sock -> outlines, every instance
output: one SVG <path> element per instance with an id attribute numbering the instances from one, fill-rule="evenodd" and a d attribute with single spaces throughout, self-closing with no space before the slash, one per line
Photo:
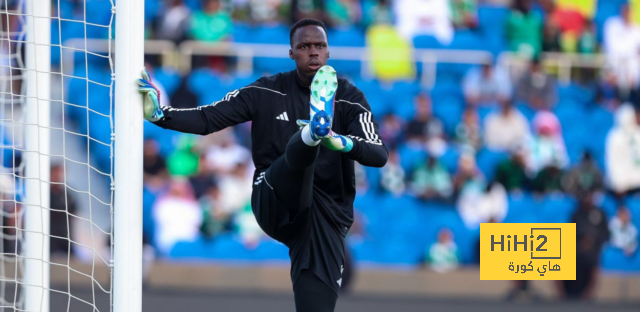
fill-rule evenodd
<path id="1" fill-rule="evenodd" d="M 315 138 L 311 132 L 309 127 L 311 126 L 307 125 L 302 128 L 301 132 L 301 136 L 304 143 L 309 146 L 317 146 L 321 141 Z"/>

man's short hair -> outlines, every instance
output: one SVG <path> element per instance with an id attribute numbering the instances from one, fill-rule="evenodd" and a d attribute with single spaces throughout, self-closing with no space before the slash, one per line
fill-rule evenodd
<path id="1" fill-rule="evenodd" d="M 292 42 L 293 44 L 293 37 L 296 31 L 300 28 L 307 26 L 318 26 L 322 28 L 327 36 L 328 37 L 327 31 L 324 23 L 321 21 L 317 19 L 313 18 L 305 18 L 296 22 L 290 29 L 290 44 L 293 48 Z"/>

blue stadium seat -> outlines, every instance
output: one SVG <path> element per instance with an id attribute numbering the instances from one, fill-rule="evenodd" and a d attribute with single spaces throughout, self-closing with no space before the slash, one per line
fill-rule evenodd
<path id="1" fill-rule="evenodd" d="M 538 212 L 538 221 L 544 223 L 570 223 L 571 217 L 577 206 L 576 201 L 571 197 L 563 195 L 559 196 L 553 195 L 555 196 L 548 196 L 537 206 Z"/>
<path id="2" fill-rule="evenodd" d="M 409 173 L 426 160 L 427 154 L 423 146 L 419 145 L 403 143 L 398 146 L 398 151 L 400 158 L 400 163 L 405 172 Z"/>
<path id="3" fill-rule="evenodd" d="M 609 271 L 632 272 L 640 272 L 640 253 L 638 252 L 631 256 L 626 256 L 621 249 L 615 248 L 609 245 L 605 245 L 601 258 L 601 264 L 604 269 Z"/>
<path id="4" fill-rule="evenodd" d="M 366 176 L 369 186 L 370 191 L 373 192 L 378 192 L 380 189 L 380 177 L 381 173 L 379 168 L 369 167 L 364 167 Z"/>
<path id="5" fill-rule="evenodd" d="M 365 34 L 360 28 L 356 27 L 350 27 L 352 28 L 333 29 L 328 31 L 328 38 L 330 42 L 330 45 L 335 46 L 360 47 L 365 47 Z"/>
<path id="6" fill-rule="evenodd" d="M 536 209 L 539 202 L 532 195 L 528 194 L 522 194 L 518 196 L 511 195 L 509 198 L 509 207 L 507 215 L 503 221 L 505 223 L 534 223 L 538 222 L 537 213 Z"/>
<path id="7" fill-rule="evenodd" d="M 464 102 L 456 96 L 449 95 L 441 96 L 437 96 L 432 96 L 433 106 L 433 114 L 437 117 L 442 121 L 444 125 L 445 131 L 449 136 L 453 136 L 455 133 L 455 129 L 459 122 L 460 122 L 462 113 L 464 109 Z"/>
<path id="8" fill-rule="evenodd" d="M 290 260 L 289 255 L 289 249 L 284 245 L 272 239 L 265 239 L 258 245 L 256 249 L 250 251 L 252 258 L 257 260 L 264 261 L 286 261 Z"/>
<path id="9" fill-rule="evenodd" d="M 418 35 L 420 36 L 415 36 L 413 40 L 414 48 L 419 49 L 441 49 L 445 47 L 433 36 L 423 35 Z"/>
<path id="10" fill-rule="evenodd" d="M 246 24 L 239 23 L 235 23 L 234 25 L 233 36 L 233 41 L 239 43 L 250 43 L 254 42 L 253 37 L 253 31 L 256 29 Z"/>
<path id="11" fill-rule="evenodd" d="M 289 35 L 290 28 L 284 25 L 264 25 L 252 29 L 252 43 L 271 44 L 283 44 L 288 45 L 290 44 Z"/>
<path id="12" fill-rule="evenodd" d="M 282 58 L 260 57 L 254 57 L 254 65 L 255 71 L 259 73 L 271 75 L 276 74 L 282 72 L 286 72 L 295 69 L 295 65 L 294 61 L 288 58 Z"/>
<path id="13" fill-rule="evenodd" d="M 493 151 L 488 149 L 483 149 L 476 155 L 477 164 L 478 168 L 482 171 L 487 181 L 491 181 L 495 175 L 496 169 L 498 165 L 509 157 L 507 153 L 497 151 Z"/>
<path id="14" fill-rule="evenodd" d="M 155 233 L 155 223 L 152 214 L 152 209 L 155 202 L 157 198 L 156 194 L 155 194 L 145 187 L 143 187 L 143 232 L 149 242 L 153 242 Z"/>
<path id="15" fill-rule="evenodd" d="M 91 38 L 108 39 L 109 27 L 112 16 L 111 9 L 112 5 L 110 0 L 86 0 L 84 4 L 86 15 L 85 17 L 87 24 L 85 25 L 87 33 L 87 37 Z M 149 0 L 145 1 L 149 3 Z"/>
<path id="16" fill-rule="evenodd" d="M 437 98 L 445 96 L 451 96 L 456 97 L 462 100 L 463 98 L 463 93 L 460 81 L 459 79 L 448 79 L 452 76 L 448 76 L 440 77 L 439 75 L 436 79 L 436 83 L 430 93 L 433 98 Z"/>
<path id="17" fill-rule="evenodd" d="M 354 258 L 357 263 L 372 263 L 379 262 L 378 249 L 378 244 L 374 241 L 370 239 L 365 239 L 365 240 L 353 243 L 350 244 L 350 249 Z"/>
<path id="18" fill-rule="evenodd" d="M 175 244 L 171 250 L 169 256 L 175 259 L 215 259 L 213 251 L 218 241 L 211 240 L 207 240 L 201 237 L 193 242 L 182 241 Z"/>
<path id="19" fill-rule="evenodd" d="M 213 247 L 211 251 L 211 256 L 213 259 L 224 260 L 238 260 L 249 259 L 251 258 L 248 250 L 244 246 L 238 239 L 235 235 L 231 234 L 220 234 L 214 238 L 214 242 Z"/>
<path id="20" fill-rule="evenodd" d="M 560 101 L 564 101 L 568 100 L 577 102 L 584 105 L 593 101 L 595 95 L 594 91 L 588 88 L 575 84 L 571 84 L 566 86 L 558 86 L 558 94 Z"/>
<path id="21" fill-rule="evenodd" d="M 480 5 L 478 8 L 478 12 L 479 26 L 485 35 L 492 35 L 498 38 L 503 38 L 504 30 L 509 11 L 507 7 L 494 6 L 488 5 Z"/>
<path id="22" fill-rule="evenodd" d="M 388 106 L 392 108 L 392 112 L 405 120 L 411 120 L 415 114 L 414 98 L 420 93 L 420 87 L 418 83 L 414 82 L 407 82 L 401 81 L 393 84 L 392 89 L 385 93 L 385 99 Z"/>
<path id="23" fill-rule="evenodd" d="M 188 78 L 187 84 L 188 88 L 198 96 L 198 105 L 207 105 L 219 100 L 220 100 L 230 91 L 228 87 L 229 82 L 222 79 L 218 74 L 211 70 L 206 68 L 194 70 Z"/>
<path id="24" fill-rule="evenodd" d="M 362 61 L 358 60 L 354 61 L 350 60 L 343 60 L 329 59 L 328 65 L 334 67 L 340 76 L 356 77 L 360 76 L 362 69 L 362 65 L 363 65 Z"/>
<path id="25" fill-rule="evenodd" d="M 161 67 L 155 69 L 152 79 L 159 81 L 166 91 L 168 96 L 171 97 L 179 87 L 181 83 L 182 78 L 176 70 L 169 68 Z"/>
<path id="26" fill-rule="evenodd" d="M 370 80 L 354 79 L 354 85 L 360 89 L 364 93 L 366 98 L 370 105 L 372 112 L 375 118 L 380 118 L 391 111 L 386 102 L 385 99 L 384 93 L 378 81 L 376 80 Z"/>
<path id="27" fill-rule="evenodd" d="M 442 164 L 450 173 L 454 173 L 457 171 L 458 161 L 460 155 L 458 151 L 450 147 L 445 151 L 445 152 L 439 159 L 439 160 Z"/>
<path id="28" fill-rule="evenodd" d="M 446 47 L 447 49 L 464 50 L 484 50 L 487 46 L 485 43 L 484 38 L 478 33 L 474 31 L 468 30 L 457 30 L 451 43 Z"/>

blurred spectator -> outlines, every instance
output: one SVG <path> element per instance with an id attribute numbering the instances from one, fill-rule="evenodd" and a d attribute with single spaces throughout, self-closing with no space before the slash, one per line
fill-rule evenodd
<path id="1" fill-rule="evenodd" d="M 533 120 L 534 135 L 529 141 L 527 149 L 528 158 L 527 168 L 530 174 L 535 175 L 542 170 L 548 167 L 556 167 L 563 170 L 568 165 L 569 161 L 564 141 L 562 135 L 561 125 L 555 114 L 548 111 L 540 111 L 535 116 Z"/>
<path id="2" fill-rule="evenodd" d="M 213 135 L 217 138 L 216 144 L 211 144 L 206 151 L 206 156 L 207 166 L 214 174 L 226 174 L 236 169 L 237 163 L 251 162 L 251 152 L 244 146 L 237 144 L 236 139 L 233 133 L 232 129 L 227 129 Z M 249 166 L 247 169 L 250 174 L 253 174 L 253 167 Z"/>
<path id="3" fill-rule="evenodd" d="M 153 139 L 149 138 L 145 140 L 143 150 L 143 177 L 145 186 L 151 189 L 157 189 L 163 185 L 168 177 L 166 162 L 163 156 L 159 152 L 158 142 Z"/>
<path id="4" fill-rule="evenodd" d="M 532 182 L 532 190 L 537 193 L 543 194 L 550 193 L 560 192 L 562 188 L 562 182 L 563 172 L 556 164 L 552 164 L 545 167 L 537 173 L 535 177 Z"/>
<path id="5" fill-rule="evenodd" d="M 637 87 L 639 82 L 640 74 L 640 62 L 638 59 L 638 52 L 640 48 L 640 27 L 633 22 L 629 5 L 625 3 L 621 7 L 619 16 L 611 17 L 605 21 L 603 43 L 608 65 L 611 71 L 611 78 L 614 82 L 623 92 L 627 92 Z"/>
<path id="6" fill-rule="evenodd" d="M 516 148 L 512 150 L 510 158 L 500 163 L 497 167 L 495 176 L 496 182 L 500 183 L 507 191 L 525 191 L 530 189 L 530 180 L 526 173 L 526 155 L 523 148 Z"/>
<path id="7" fill-rule="evenodd" d="M 381 170 L 381 178 L 380 183 L 382 190 L 391 194 L 395 196 L 402 196 L 406 188 L 405 179 L 405 174 L 404 170 L 400 164 L 400 157 L 398 152 L 396 149 L 392 149 L 389 153 L 389 158 L 387 163 Z"/>
<path id="8" fill-rule="evenodd" d="M 236 212 L 234 218 L 234 223 L 236 227 L 241 240 L 244 245 L 246 249 L 255 249 L 259 244 L 261 239 L 266 236 L 257 222 L 255 216 L 252 211 L 250 203 L 247 203 L 241 210 Z"/>
<path id="9" fill-rule="evenodd" d="M 451 197 L 453 191 L 453 187 L 451 177 L 446 168 L 434 157 L 430 155 L 427 159 L 425 163 L 420 164 L 413 173 L 410 186 L 412 193 L 420 199 L 431 200 L 443 200 Z"/>
<path id="10" fill-rule="evenodd" d="M 209 239 L 214 237 L 221 233 L 226 229 L 230 227 L 231 214 L 222 205 L 220 190 L 216 184 L 212 184 L 201 197 L 197 198 L 203 214 L 203 218 L 200 230 L 204 237 Z"/>
<path id="11" fill-rule="evenodd" d="M 631 213 L 624 205 L 618 208 L 617 213 L 609 223 L 609 229 L 611 233 L 611 246 L 622 249 L 625 255 L 630 256 L 636 252 L 638 245 L 638 231 L 634 224 L 631 221 Z"/>
<path id="12" fill-rule="evenodd" d="M 562 52 L 561 41 L 561 34 L 559 26 L 556 24 L 555 20 L 551 19 L 546 19 L 543 26 L 542 33 L 542 51 L 547 52 Z"/>
<path id="13" fill-rule="evenodd" d="M 543 18 L 538 14 L 531 10 L 531 0 L 513 0 L 511 10 L 507 19 L 505 31 L 510 50 L 526 58 L 537 58 L 541 50 L 542 38 L 542 31 L 541 33 Z"/>
<path id="14" fill-rule="evenodd" d="M 199 161 L 197 170 L 195 174 L 189 177 L 189 181 L 194 192 L 195 197 L 199 199 L 204 196 L 209 192 L 211 187 L 217 187 L 215 176 L 212 171 L 209 167 L 206 161 L 206 156 L 202 152 L 199 156 L 200 160 Z"/>
<path id="15" fill-rule="evenodd" d="M 65 174 L 63 165 L 57 164 L 53 164 L 50 170 L 50 179 L 51 183 L 50 190 L 50 243 L 50 247 L 51 253 L 60 253 L 65 255 L 69 254 L 70 250 L 72 235 L 75 235 L 73 229 L 73 225 L 71 221 L 77 217 L 77 208 L 75 198 L 67 192 Z"/>
<path id="16" fill-rule="evenodd" d="M 442 273 L 456 269 L 459 265 L 459 258 L 458 249 L 453 239 L 453 233 L 447 228 L 443 228 L 438 233 L 438 240 L 429 248 L 427 257 L 430 268 L 437 272 Z"/>
<path id="17" fill-rule="evenodd" d="M 218 184 L 221 194 L 221 204 L 228 213 L 234 213 L 243 209 L 246 205 L 250 204 L 252 189 L 253 185 L 252 178 L 252 174 L 247 169 L 248 165 L 246 161 L 236 159 L 236 163 L 231 171 L 218 177 Z"/>
<path id="18" fill-rule="evenodd" d="M 450 0 L 452 18 L 452 22 L 455 28 L 460 29 L 473 29 L 478 27 L 477 6 L 477 0 Z"/>
<path id="19" fill-rule="evenodd" d="M 481 149 L 482 145 L 481 131 L 479 121 L 479 116 L 477 110 L 473 107 L 467 107 L 463 113 L 461 122 L 457 126 L 455 130 L 457 143 L 462 151 L 474 154 Z"/>
<path id="20" fill-rule="evenodd" d="M 585 152 L 581 161 L 567 172 L 562 179 L 562 186 L 563 190 L 577 198 L 584 194 L 602 190 L 604 186 L 604 179 L 601 171 L 589 152 Z"/>
<path id="21" fill-rule="evenodd" d="M 162 255 L 167 256 L 175 244 L 180 241 L 192 241 L 197 239 L 202 222 L 202 211 L 195 198 L 189 184 L 186 180 L 173 180 L 170 184 L 168 192 L 160 196 L 153 206 L 152 213 L 156 226 L 155 241 L 155 246 Z"/>
<path id="22" fill-rule="evenodd" d="M 307 18 L 315 18 L 321 20 L 326 23 L 327 21 L 325 10 L 325 0 L 291 0 L 291 6 L 290 10 L 291 18 L 290 23 L 292 24 L 302 19 Z"/>
<path id="23" fill-rule="evenodd" d="M 168 5 L 165 11 L 160 18 L 160 26 L 157 35 L 158 39 L 170 40 L 174 42 L 178 43 L 186 39 L 187 32 L 189 29 L 189 23 L 191 12 L 189 8 L 185 5 L 183 0 L 170 0 Z"/>
<path id="24" fill-rule="evenodd" d="M 454 192 L 457 196 L 463 193 L 476 194 L 482 193 L 486 186 L 484 177 L 481 172 L 477 167 L 474 154 L 464 153 L 459 158 L 457 171 L 454 176 L 453 180 Z"/>
<path id="25" fill-rule="evenodd" d="M 394 18 L 393 12 L 390 5 L 391 0 L 363 0 L 363 11 L 362 22 L 363 26 L 367 27 L 375 25 L 385 24 L 389 25 L 393 24 Z"/>
<path id="26" fill-rule="evenodd" d="M 196 173 L 198 169 L 199 155 L 196 149 L 196 139 L 192 135 L 184 134 L 179 136 L 174 152 L 169 155 L 167 162 L 167 166 L 170 176 L 182 176 L 187 177 Z"/>
<path id="27" fill-rule="evenodd" d="M 384 117 L 380 126 L 380 135 L 383 141 L 388 146 L 396 146 L 402 139 L 403 131 L 404 129 L 402 120 L 397 116 L 393 114 L 388 114 L 384 116 Z"/>
<path id="28" fill-rule="evenodd" d="M 267 24 L 278 23 L 282 21 L 282 13 L 284 5 L 287 1 L 281 0 L 249 0 L 247 4 L 248 4 L 249 14 L 250 18 L 253 23 L 262 24 Z"/>
<path id="29" fill-rule="evenodd" d="M 483 189 L 470 190 L 470 189 L 465 190 L 460 196 L 457 204 L 457 208 L 461 218 L 468 229 L 476 229 L 483 223 L 493 220 L 500 223 L 506 217 L 508 210 L 508 199 L 506 190 L 500 183 L 492 182 Z"/>
<path id="30" fill-rule="evenodd" d="M 538 58 L 531 61 L 529 69 L 519 81 L 516 88 L 516 99 L 525 102 L 533 108 L 536 109 L 550 109 L 557 102 L 556 81 L 554 77 L 545 73 Z"/>
<path id="31" fill-rule="evenodd" d="M 369 188 L 369 183 L 366 172 L 363 166 L 360 164 L 356 162 L 355 164 L 354 162 L 354 174 L 355 178 L 356 190 L 357 194 L 366 194 Z"/>
<path id="32" fill-rule="evenodd" d="M 529 128 L 529 123 L 525 116 L 517 109 L 513 106 L 512 101 L 508 100 L 501 103 L 501 110 L 498 112 L 492 112 L 485 118 L 484 133 L 484 138 L 486 147 L 492 150 L 501 151 L 508 151 L 520 146 L 532 137 Z"/>
<path id="33" fill-rule="evenodd" d="M 593 202 L 593 194 L 587 194 L 579 199 L 579 206 L 572 216 L 570 222 L 576 224 L 576 246 L 577 250 L 576 275 L 576 280 L 570 280 L 562 281 L 561 295 L 566 298 L 571 299 L 591 299 L 598 274 L 598 265 L 603 244 L 609 240 L 609 233 L 607 220 L 605 215 L 600 208 L 596 207 Z"/>
<path id="34" fill-rule="evenodd" d="M 195 40 L 213 42 L 221 41 L 226 39 L 233 33 L 233 22 L 230 15 L 222 9 L 220 0 L 203 0 L 202 5 L 203 10 L 195 12 L 192 16 L 190 22 L 190 31 L 191 37 Z"/>
<path id="35" fill-rule="evenodd" d="M 563 6 L 557 5 L 555 0 L 541 0 L 541 5 L 546 16 L 545 25 L 545 30 L 543 46 L 543 51 L 557 52 L 561 51 L 575 53 L 577 50 L 577 43 L 580 37 L 583 33 L 587 22 L 585 17 L 582 12 L 573 5 L 567 5 Z M 552 39 L 552 43 L 547 41 Z"/>
<path id="36" fill-rule="evenodd" d="M 597 27 L 593 21 L 590 20 L 585 22 L 585 26 L 583 31 L 578 40 L 576 50 L 579 53 L 588 54 L 592 54 L 596 53 L 598 48 L 597 35 Z"/>
<path id="37" fill-rule="evenodd" d="M 443 45 L 448 45 L 453 38 L 454 33 L 451 21 L 451 15 L 450 6 L 448 0 L 397 0 L 393 2 L 395 15 L 396 25 L 400 34 L 410 40 L 419 35 L 429 35 L 433 36 Z"/>
<path id="38" fill-rule="evenodd" d="M 638 127 L 638 113 L 630 105 L 623 105 L 615 112 L 616 124 L 609 132 L 607 136 L 605 149 L 606 155 L 606 172 L 609 188 L 620 197 L 626 193 L 640 188 L 640 127 Z"/>
<path id="39" fill-rule="evenodd" d="M 326 3 L 327 9 L 327 13 L 330 20 L 330 24 L 335 27 L 349 27 L 354 25 L 359 24 L 362 18 L 362 8 L 359 1 L 355 0 L 327 0 Z"/>
<path id="40" fill-rule="evenodd" d="M 491 62 L 488 61 L 479 68 L 472 68 L 465 76 L 463 82 L 463 91 L 467 104 L 472 105 L 493 105 L 511 98 L 512 94 L 512 89 L 511 80 L 507 72 L 501 68 L 492 66 Z"/>
<path id="41" fill-rule="evenodd" d="M 444 138 L 444 127 L 442 121 L 433 115 L 431 98 L 423 94 L 419 94 L 415 99 L 416 111 L 416 115 L 414 119 L 410 121 L 407 127 L 407 140 L 417 142 L 421 144 L 425 144 L 427 148 L 432 155 L 438 156 L 442 155 L 445 151 L 447 144 Z"/>

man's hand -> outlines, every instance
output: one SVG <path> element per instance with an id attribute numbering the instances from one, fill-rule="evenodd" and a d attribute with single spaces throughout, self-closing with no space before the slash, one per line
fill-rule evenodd
<path id="1" fill-rule="evenodd" d="M 321 144 L 327 148 L 334 151 L 338 151 L 346 153 L 352 150 L 353 146 L 353 142 L 351 138 L 338 134 L 332 131 L 331 130 L 327 137 L 321 139 Z M 309 124 L 309 120 L 297 120 L 296 122 L 298 126 L 302 129 Z"/>
<path id="2" fill-rule="evenodd" d="M 142 79 L 138 79 L 139 92 L 143 94 L 143 106 L 144 118 L 152 122 L 158 121 L 160 119 L 164 116 L 162 111 L 160 108 L 160 97 L 161 95 L 159 91 L 153 84 L 148 73 L 145 68 L 141 73 Z"/>

